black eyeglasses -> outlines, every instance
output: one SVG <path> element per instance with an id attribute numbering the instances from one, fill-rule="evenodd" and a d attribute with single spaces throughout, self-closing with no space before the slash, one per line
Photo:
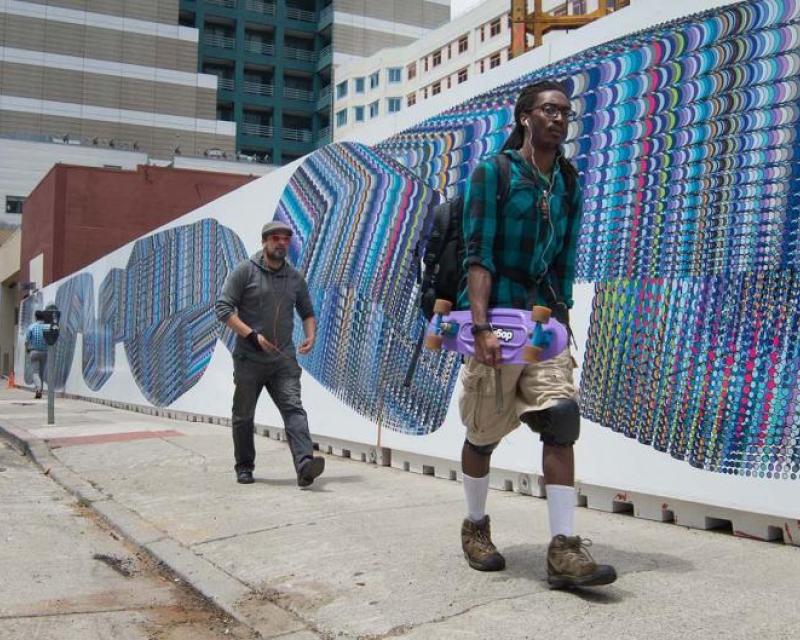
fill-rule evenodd
<path id="1" fill-rule="evenodd" d="M 574 121 L 577 115 L 575 111 L 568 107 L 560 107 L 551 103 L 546 103 L 533 109 L 540 109 L 549 119 L 554 120 L 559 114 L 565 121 Z"/>

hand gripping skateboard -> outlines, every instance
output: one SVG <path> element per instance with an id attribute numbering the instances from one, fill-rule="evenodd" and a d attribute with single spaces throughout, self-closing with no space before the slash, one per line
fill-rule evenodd
<path id="1" fill-rule="evenodd" d="M 529 364 L 550 359 L 561 353 L 568 346 L 568 333 L 566 327 L 551 317 L 551 309 L 541 306 L 535 306 L 531 312 L 514 309 L 498 308 L 489 310 L 487 319 L 500 343 L 501 351 L 501 364 Z M 434 315 L 429 324 L 424 346 L 431 350 L 437 351 L 443 348 L 469 356 L 475 356 L 475 336 L 471 334 L 472 319 L 470 310 L 452 311 L 452 302 L 437 298 L 434 308 Z"/>

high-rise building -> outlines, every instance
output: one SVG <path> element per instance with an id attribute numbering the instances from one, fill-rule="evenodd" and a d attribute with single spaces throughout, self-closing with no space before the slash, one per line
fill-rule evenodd
<path id="1" fill-rule="evenodd" d="M 332 76 L 335 65 L 366 58 L 383 48 L 408 45 L 450 19 L 450 0 L 180 0 L 180 25 L 200 30 L 198 71 L 218 77 L 217 116 L 237 123 L 236 151 L 266 162 L 285 164 L 331 141 Z"/>
<path id="2" fill-rule="evenodd" d="M 235 124 L 216 120 L 216 77 L 197 74 L 197 31 L 178 25 L 178 0 L 0 0 L 0 136 L 11 135 L 41 140 L 57 137 L 65 141 L 147 153 L 158 158 L 172 158 L 173 154 L 202 155 L 207 149 L 233 150 Z"/>

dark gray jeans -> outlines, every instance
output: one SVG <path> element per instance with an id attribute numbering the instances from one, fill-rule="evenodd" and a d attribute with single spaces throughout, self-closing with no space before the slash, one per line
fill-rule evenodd
<path id="1" fill-rule="evenodd" d="M 286 435 L 296 470 L 307 459 L 313 456 L 313 447 L 308 426 L 307 415 L 302 405 L 300 379 L 301 369 L 296 362 L 283 358 L 279 362 L 266 364 L 247 359 L 243 356 L 235 354 L 233 358 L 235 387 L 232 412 L 232 430 L 236 471 L 254 469 L 255 455 L 254 430 L 254 415 L 261 389 L 265 387 L 282 416 Z"/>

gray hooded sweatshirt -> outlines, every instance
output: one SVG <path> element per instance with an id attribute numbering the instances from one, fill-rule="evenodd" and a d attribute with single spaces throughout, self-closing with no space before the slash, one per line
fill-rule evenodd
<path id="1" fill-rule="evenodd" d="M 221 294 L 215 304 L 215 313 L 219 321 L 224 323 L 235 312 L 242 321 L 279 348 L 284 357 L 295 358 L 295 347 L 292 340 L 295 308 L 302 321 L 315 315 L 306 282 L 302 274 L 287 262 L 278 271 L 273 271 L 264 264 L 262 252 L 258 252 L 240 264 L 228 275 Z M 281 358 L 280 354 L 256 349 L 249 341 L 237 336 L 234 355 L 269 364 Z"/>

